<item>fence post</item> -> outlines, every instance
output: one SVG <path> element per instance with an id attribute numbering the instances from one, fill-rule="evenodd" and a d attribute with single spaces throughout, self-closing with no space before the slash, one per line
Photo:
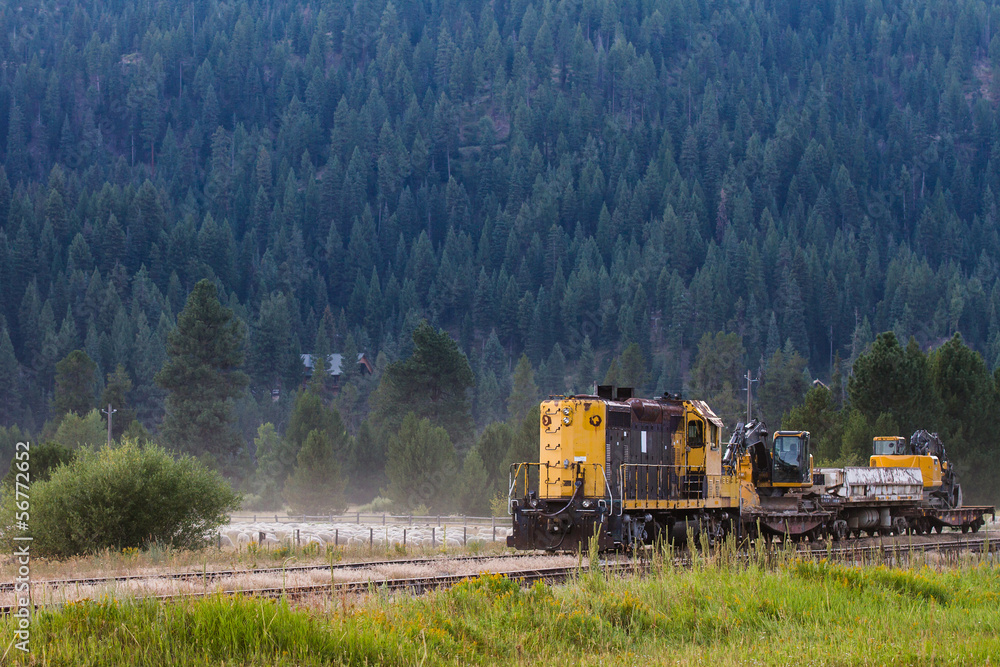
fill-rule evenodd
<path id="1" fill-rule="evenodd" d="M 404 549 L 406 545 L 406 538 L 407 530 L 405 527 L 403 530 L 403 540 L 402 542 Z"/>
<path id="2" fill-rule="evenodd" d="M 220 551 L 221 549 L 221 532 L 219 533 L 217 533 L 217 547 Z"/>
<path id="3" fill-rule="evenodd" d="M 295 533 L 296 546 L 300 546 L 300 530 L 296 528 Z"/>
<path id="4" fill-rule="evenodd" d="M 370 550 L 373 546 L 373 528 L 370 528 L 370 538 L 369 542 Z"/>
<path id="5" fill-rule="evenodd" d="M 340 545 L 339 544 L 339 529 L 335 529 L 335 547 Z"/>
<path id="6" fill-rule="evenodd" d="M 266 538 L 266 533 L 263 531 L 259 531 L 259 538 L 258 543 L 259 545 L 263 545 L 264 541 Z"/>
<path id="7" fill-rule="evenodd" d="M 278 517 L 279 516 L 275 515 L 275 523 L 278 523 Z"/>
<path id="8" fill-rule="evenodd" d="M 357 512 L 357 523 L 360 524 L 360 512 Z"/>
<path id="9" fill-rule="evenodd" d="M 467 526 L 463 526 L 463 545 L 467 546 Z"/>
<path id="10" fill-rule="evenodd" d="M 432 526 L 432 547 L 433 549 L 436 545 L 435 533 L 436 527 Z"/>
<path id="11" fill-rule="evenodd" d="M 257 518 L 256 515 L 254 515 L 253 520 L 254 524 L 255 523 L 257 522 Z"/>

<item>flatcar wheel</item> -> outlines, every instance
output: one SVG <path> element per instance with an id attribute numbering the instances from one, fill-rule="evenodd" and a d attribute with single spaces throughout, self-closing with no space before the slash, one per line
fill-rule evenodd
<path id="1" fill-rule="evenodd" d="M 832 536 L 835 541 L 841 541 L 849 536 L 849 530 L 846 521 L 839 519 L 834 521 L 832 529 Z"/>
<path id="2" fill-rule="evenodd" d="M 971 525 L 971 529 L 973 533 L 977 533 L 979 531 L 980 527 L 980 523 L 977 519 L 977 521 L 974 521 Z"/>
<path id="3" fill-rule="evenodd" d="M 905 535 L 908 529 L 908 524 L 906 518 L 898 517 L 893 520 L 893 533 L 898 536 Z"/>
<path id="4" fill-rule="evenodd" d="M 941 534 L 943 531 L 943 526 L 939 525 L 933 527 L 937 534 Z"/>
<path id="5" fill-rule="evenodd" d="M 968 533 L 969 529 L 969 525 L 964 523 L 961 527 L 961 532 L 964 534 Z"/>

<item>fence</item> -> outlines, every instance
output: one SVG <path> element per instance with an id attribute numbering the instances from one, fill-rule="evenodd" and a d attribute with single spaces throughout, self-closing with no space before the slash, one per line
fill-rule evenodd
<path id="1" fill-rule="evenodd" d="M 509 521 L 508 517 L 490 517 L 455 515 L 394 515 L 386 513 L 367 513 L 356 512 L 340 515 L 291 515 L 251 513 L 230 514 L 230 523 L 249 522 L 253 523 L 264 522 L 285 523 L 350 523 L 357 524 L 446 526 L 450 525 L 459 526 L 469 525 L 486 526 L 506 525 Z"/>

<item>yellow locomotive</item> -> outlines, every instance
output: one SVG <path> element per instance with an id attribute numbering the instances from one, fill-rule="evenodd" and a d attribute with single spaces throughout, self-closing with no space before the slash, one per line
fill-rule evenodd
<path id="1" fill-rule="evenodd" d="M 596 395 L 554 396 L 541 403 L 539 461 L 512 464 L 508 504 L 514 527 L 507 545 L 520 549 L 578 550 L 595 535 L 602 550 L 645 544 L 694 528 L 714 542 L 731 531 L 750 537 L 756 534 L 818 538 L 828 535 L 838 539 L 864 532 L 899 532 L 934 522 L 977 530 L 990 508 L 969 508 L 955 515 L 933 507 L 923 496 L 920 470 L 904 467 L 865 467 L 815 470 L 809 448 L 808 431 L 779 431 L 770 436 L 764 424 L 756 420 L 738 424 L 727 444 L 722 442 L 723 423 L 705 402 L 668 394 L 656 399 L 633 398 L 631 389 L 599 386 Z"/>

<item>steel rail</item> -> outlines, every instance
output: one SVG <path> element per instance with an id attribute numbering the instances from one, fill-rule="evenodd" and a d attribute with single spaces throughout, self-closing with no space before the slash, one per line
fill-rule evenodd
<path id="1" fill-rule="evenodd" d="M 139 596 L 135 599 L 150 599 L 164 601 L 178 601 L 188 599 L 200 599 L 213 596 L 236 596 L 295 599 L 317 594 L 344 595 L 383 592 L 407 592 L 416 594 L 453 585 L 478 575 L 460 574 L 444 574 L 421 577 L 379 580 L 375 579 L 293 586 L 205 591 L 158 595 Z M 974 550 L 978 547 L 985 547 L 982 552 L 1000 552 L 1000 541 L 985 536 L 974 539 L 930 542 L 918 544 L 851 545 L 847 547 L 794 549 L 791 554 L 797 556 L 820 557 L 858 557 L 865 554 L 902 554 L 946 551 Z M 556 583 L 586 571 L 587 565 L 576 564 L 567 566 L 518 570 L 498 574 L 523 584 L 541 581 Z M 621 561 L 602 561 L 601 570 L 610 573 L 642 572 L 648 569 L 651 563 L 640 559 Z M 8 615 L 17 610 L 16 605 L 0 606 L 0 615 Z M 674 558 L 675 564 L 685 566 L 691 565 L 691 557 Z M 442 563 L 459 560 L 455 559 L 425 559 L 418 562 Z M 463 557 L 464 560 L 487 560 L 491 558 Z M 780 553 L 780 549 L 767 549 L 768 555 Z M 743 549 L 739 555 L 749 557 L 750 552 Z M 331 569 L 327 564 L 313 569 Z M 349 566 L 362 566 L 362 563 L 353 563 Z M 400 563 L 404 561 L 383 561 L 389 563 Z M 36 609 L 46 605 L 35 605 Z"/>
<path id="2" fill-rule="evenodd" d="M 288 574 L 327 570 L 346 571 L 396 565 L 431 565 L 439 563 L 462 562 L 472 562 L 501 559 L 515 559 L 540 556 L 532 553 L 519 553 L 488 556 L 460 556 L 444 558 L 427 558 L 369 561 L 360 561 L 345 563 L 306 565 L 250 569 L 172 572 L 111 576 L 40 580 L 32 580 L 32 585 L 53 588 L 72 586 L 91 586 L 138 581 L 167 579 L 174 580 L 212 580 L 230 577 L 251 575 Z M 15 582 L 0 582 L 0 593 L 14 591 Z"/>

